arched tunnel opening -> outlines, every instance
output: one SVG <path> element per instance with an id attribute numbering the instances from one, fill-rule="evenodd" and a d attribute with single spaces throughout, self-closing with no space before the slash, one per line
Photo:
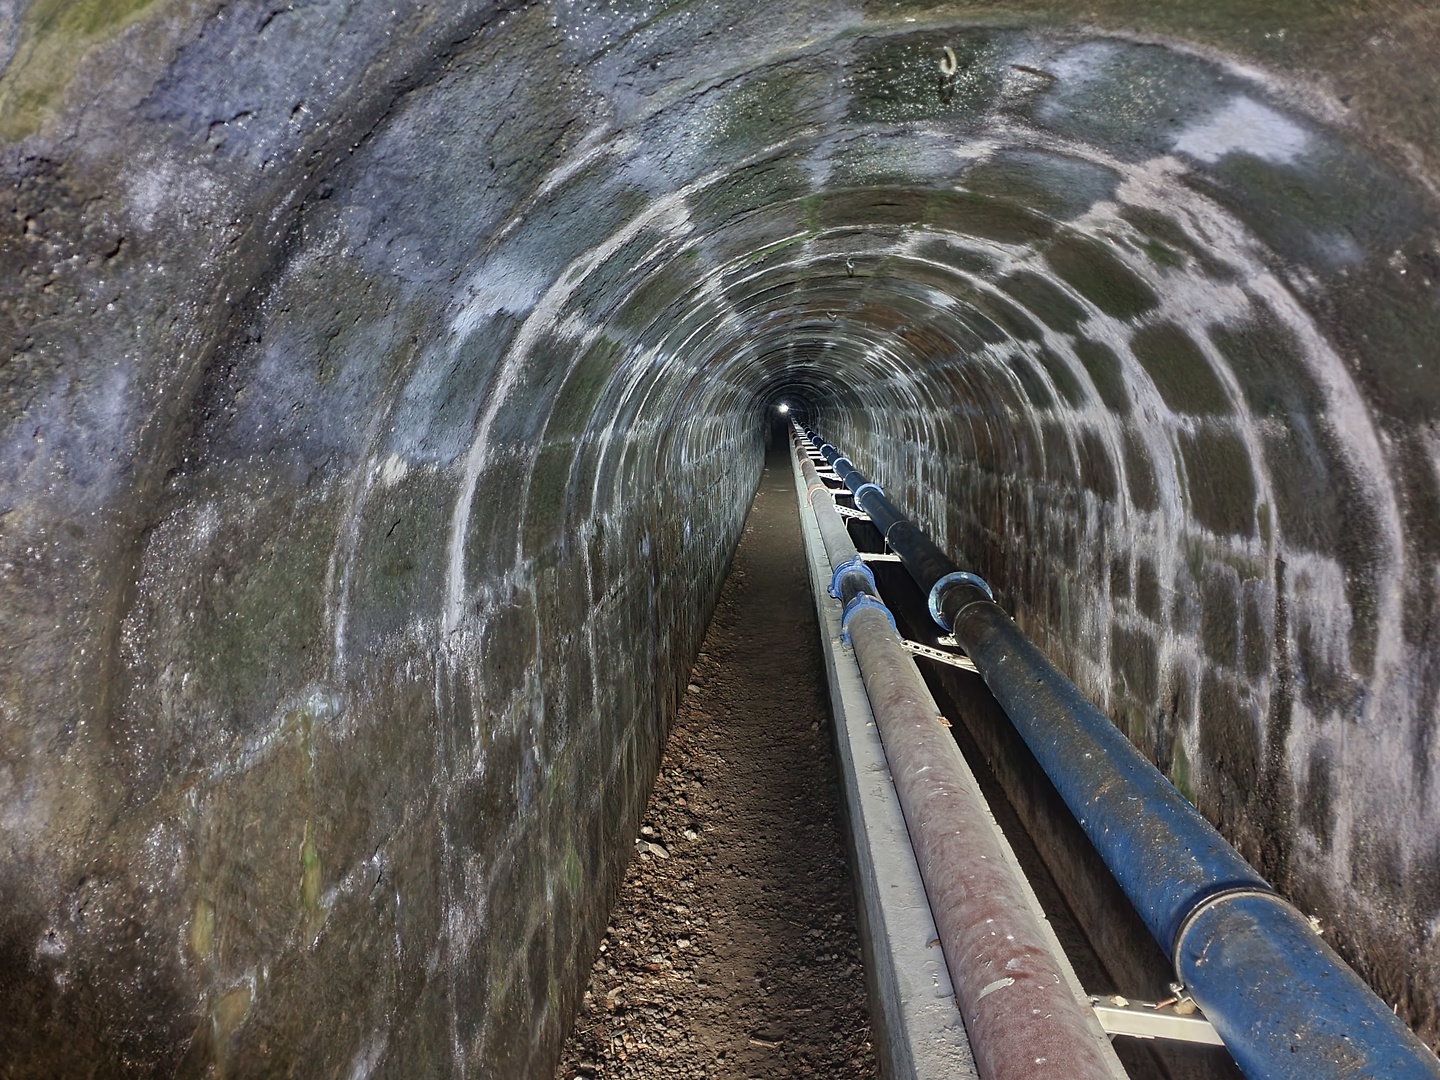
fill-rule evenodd
<path id="1" fill-rule="evenodd" d="M 0 1033 L 8 1075 L 549 1075 L 578 1006 L 677 711 L 759 481 L 781 403 L 852 456 L 943 548 L 964 553 L 1024 631 L 1433 1048 L 1440 1037 L 1440 426 L 1440 127 L 1434 124 L 1440 18 L 1425 1 L 1307 6 L 1208 0 L 1187 13 L 1134 2 L 946 4 L 427 3 L 23 0 L 0 11 L 0 433 L 0 831 Z"/>

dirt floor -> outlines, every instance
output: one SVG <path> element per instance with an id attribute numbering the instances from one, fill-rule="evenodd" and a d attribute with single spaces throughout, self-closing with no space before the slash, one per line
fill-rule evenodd
<path id="1" fill-rule="evenodd" d="M 878 1075 L 872 1045 L 818 634 L 801 547 L 795 494 L 788 457 L 773 451 L 672 733 L 627 876 L 556 1076 L 558 1080 L 598 1077 L 873 1077 Z"/>

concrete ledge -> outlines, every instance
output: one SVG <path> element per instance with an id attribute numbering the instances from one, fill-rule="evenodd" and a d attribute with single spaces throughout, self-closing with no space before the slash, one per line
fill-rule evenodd
<path id="1" fill-rule="evenodd" d="M 884 1075 L 892 1080 L 962 1080 L 978 1076 L 901 811 L 854 654 L 840 642 L 840 604 L 826 593 L 832 570 L 792 452 L 803 539 L 826 662 L 838 754 L 845 793 L 852 864 L 859 894 L 860 928 L 876 1050 Z"/>

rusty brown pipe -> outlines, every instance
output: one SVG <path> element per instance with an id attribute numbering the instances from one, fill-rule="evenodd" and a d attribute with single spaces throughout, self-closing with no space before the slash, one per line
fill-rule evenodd
<path id="1" fill-rule="evenodd" d="M 1003 849 L 987 804 L 928 690 L 881 608 L 858 609 L 849 620 L 849 632 L 927 893 L 976 1064 L 984 1080 L 1017 1080 L 1058 1076 L 1078 1080 L 1113 1080 L 1114 1074 L 1102 1049 L 1106 1038 L 1065 979 L 1016 869 Z"/>
<path id="2" fill-rule="evenodd" d="M 833 495 L 821 479 L 811 460 L 797 446 L 797 455 L 803 480 L 806 485 L 806 499 L 815 513 L 826 552 L 832 567 L 838 567 L 853 560 L 858 554 L 841 517 L 836 511 Z"/>

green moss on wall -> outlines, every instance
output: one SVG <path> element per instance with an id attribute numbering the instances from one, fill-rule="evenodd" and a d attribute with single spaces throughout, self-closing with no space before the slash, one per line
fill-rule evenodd
<path id="1" fill-rule="evenodd" d="M 35 0 L 27 10 L 16 53 L 0 75 L 0 138 L 19 139 L 37 130 L 73 77 L 87 52 L 138 20 L 157 0 Z"/>
<path id="2" fill-rule="evenodd" d="M 1131 340 L 1132 352 L 1151 377 L 1160 395 L 1173 411 L 1196 415 L 1222 415 L 1231 412 L 1231 403 L 1215 371 L 1196 343 L 1179 327 L 1170 323 L 1160 323 L 1140 329 Z"/>
<path id="3" fill-rule="evenodd" d="M 1074 333 L 1087 314 L 1083 308 L 1072 300 L 1065 292 L 1048 280 L 1032 272 L 1024 271 L 1010 275 L 998 283 L 1000 287 L 1051 328 L 1061 332 Z"/>
<path id="4" fill-rule="evenodd" d="M 1076 355 L 1088 373 L 1099 397 L 1110 410 L 1121 416 L 1129 415 L 1131 407 L 1130 398 L 1124 381 L 1119 358 L 1110 347 L 1103 343 L 1082 337 L 1073 344 Z"/>
<path id="5" fill-rule="evenodd" d="M 1178 791 L 1192 804 L 1196 802 L 1190 761 L 1182 743 L 1177 740 L 1174 751 L 1174 759 L 1170 773 L 1170 779 Z"/>

